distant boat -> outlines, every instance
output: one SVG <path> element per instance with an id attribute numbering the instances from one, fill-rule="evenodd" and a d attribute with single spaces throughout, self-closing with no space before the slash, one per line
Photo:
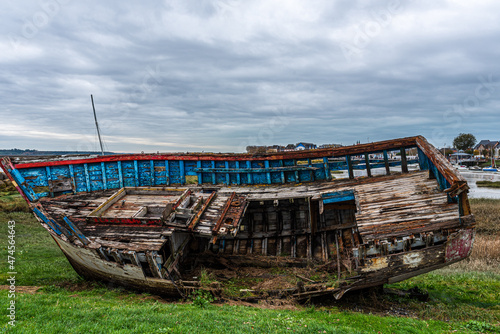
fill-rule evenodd
<path id="1" fill-rule="evenodd" d="M 493 148 L 491 148 L 491 165 L 492 166 L 481 169 L 484 171 L 491 172 L 498 172 L 498 168 L 497 170 L 496 165 L 493 154 Z"/>

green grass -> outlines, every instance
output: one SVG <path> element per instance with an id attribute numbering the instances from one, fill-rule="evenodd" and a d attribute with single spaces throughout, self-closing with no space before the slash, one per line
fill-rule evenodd
<path id="1" fill-rule="evenodd" d="M 16 222 L 15 229 L 15 269 L 19 273 L 16 277 L 18 285 L 44 285 L 57 283 L 70 280 L 76 280 L 78 276 L 64 256 L 48 232 L 42 227 L 31 213 L 21 213 L 17 212 L 11 213 L 0 212 L 0 259 L 0 282 L 5 282 L 0 284 L 5 284 L 9 265 L 6 260 L 8 255 L 8 229 L 7 222 L 12 220 Z"/>
<path id="2" fill-rule="evenodd" d="M 191 302 L 172 301 L 168 303 L 158 297 L 135 293 L 120 289 L 108 289 L 103 284 L 86 282 L 78 277 L 46 230 L 40 226 L 32 214 L 0 212 L 0 269 L 1 284 L 6 284 L 8 265 L 3 259 L 7 259 L 7 221 L 16 220 L 16 286 L 42 286 L 36 294 L 18 292 L 16 299 L 16 328 L 7 325 L 6 306 L 9 300 L 7 290 L 0 291 L 0 332 L 19 333 L 249 333 L 453 333 L 500 333 L 500 275 L 489 272 L 472 272 L 440 270 L 389 286 L 400 289 L 418 287 L 429 292 L 429 301 L 423 302 L 417 300 L 378 294 L 376 302 L 361 293 L 354 305 L 348 302 L 348 298 L 339 303 L 329 302 L 322 306 L 289 304 L 280 309 L 264 302 L 259 308 L 240 305 L 214 305 L 203 295 L 193 297 Z M 475 200 L 471 204 L 479 225 L 489 234 L 496 230 L 498 201 Z M 242 282 L 234 282 L 235 291 L 226 291 L 227 295 L 240 293 L 238 289 Z M 204 281 L 209 285 L 212 280 L 205 272 Z"/>
<path id="3" fill-rule="evenodd" d="M 425 290 L 429 293 L 429 301 L 424 303 L 414 300 L 402 298 L 396 298 L 394 301 L 406 306 L 416 314 L 420 319 L 431 319 L 445 321 L 450 321 L 465 322 L 473 320 L 486 322 L 492 324 L 500 324 L 500 275 L 486 272 L 475 272 L 453 273 L 444 270 L 440 270 L 435 272 L 415 277 L 411 279 L 395 284 L 389 286 L 393 288 L 406 289 L 416 287 Z"/>
<path id="4" fill-rule="evenodd" d="M 479 187 L 499 188 L 500 188 L 500 181 L 477 181 L 476 184 Z"/>
<path id="5" fill-rule="evenodd" d="M 492 159 L 488 158 L 487 161 L 486 161 L 477 165 L 482 168 L 489 167 L 493 164 L 491 164 L 491 160 Z M 495 165 L 500 165 L 500 160 L 495 160 Z"/>
<path id="6" fill-rule="evenodd" d="M 22 197 L 17 191 L 15 187 L 10 183 L 2 183 L 0 186 L 0 212 L 29 212 L 29 208 L 26 202 Z"/>
<path id="7" fill-rule="evenodd" d="M 454 331 L 467 332 L 467 323 L 458 323 L 390 316 L 380 316 L 340 310 L 336 308 L 327 309 L 323 308 L 306 307 L 298 310 L 273 310 L 240 306 L 220 305 L 209 305 L 203 308 L 187 303 L 164 303 L 148 296 L 97 288 L 91 291 L 71 292 L 62 289 L 52 288 L 34 295 L 18 294 L 16 314 L 18 321 L 16 327 L 10 328 L 8 324 L 1 324 L 3 329 L 8 328 L 10 333 L 246 333 L 251 332 L 264 333 L 441 333 Z M 6 298 L 6 291 L 1 291 L 0 296 L 3 302 Z M 488 326 L 479 321 L 476 326 Z"/>

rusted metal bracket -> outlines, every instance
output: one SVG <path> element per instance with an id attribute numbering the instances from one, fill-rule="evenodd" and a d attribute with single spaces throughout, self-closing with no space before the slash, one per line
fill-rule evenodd
<path id="1" fill-rule="evenodd" d="M 215 243 L 217 239 L 217 235 L 223 222 L 226 215 L 230 207 L 230 206 L 236 195 L 236 194 L 234 191 L 226 202 L 223 210 L 216 224 L 212 230 L 212 235 L 214 235 L 214 237 L 211 241 L 211 243 Z"/>

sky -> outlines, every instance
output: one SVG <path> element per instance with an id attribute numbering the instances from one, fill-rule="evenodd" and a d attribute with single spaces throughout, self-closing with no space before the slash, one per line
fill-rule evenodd
<path id="1" fill-rule="evenodd" d="M 449 146 L 459 133 L 473 133 L 477 139 L 500 140 L 500 1 L 380 1 L 212 0 L 134 1 L 18 0 L 0 3 L 0 148 L 85 151 L 99 149 L 90 96 L 93 95 L 100 129 L 106 150 L 117 152 L 243 152 L 248 145 L 266 145 L 310 142 L 318 144 L 336 143 L 346 145 L 418 135 L 423 135 L 437 147 Z"/>

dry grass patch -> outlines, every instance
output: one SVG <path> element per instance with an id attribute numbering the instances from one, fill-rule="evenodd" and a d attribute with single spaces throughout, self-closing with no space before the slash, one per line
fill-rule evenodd
<path id="1" fill-rule="evenodd" d="M 492 235 L 500 235 L 500 200 L 494 199 L 470 199 L 470 203 L 472 212 L 475 216 L 477 225 L 476 229 L 478 233 Z"/>
<path id="2" fill-rule="evenodd" d="M 460 271 L 464 272 L 471 271 L 490 272 L 500 274 L 500 236 L 489 236 L 477 234 L 474 243 L 471 255 L 468 259 L 459 262 L 443 269 L 445 271 Z"/>

